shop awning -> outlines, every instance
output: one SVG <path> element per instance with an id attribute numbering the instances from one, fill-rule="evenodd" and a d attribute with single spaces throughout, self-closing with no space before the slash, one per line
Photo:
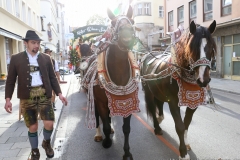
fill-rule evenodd
<path id="1" fill-rule="evenodd" d="M 22 41 L 22 37 L 18 35 L 3 29 L 3 28 L 0 27 L 0 35 L 2 35 L 6 37 L 14 39 L 20 41 Z"/>

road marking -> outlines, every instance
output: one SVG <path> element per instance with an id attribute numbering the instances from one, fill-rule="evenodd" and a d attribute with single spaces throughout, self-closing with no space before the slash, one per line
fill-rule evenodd
<path id="1" fill-rule="evenodd" d="M 178 155 L 180 155 L 179 150 L 177 149 L 164 138 L 162 137 L 164 136 L 156 135 L 158 138 L 159 139 L 169 148 Z M 134 117 L 138 119 L 143 125 L 155 135 L 153 128 L 147 124 L 147 123 L 134 113 L 133 112 Z"/>

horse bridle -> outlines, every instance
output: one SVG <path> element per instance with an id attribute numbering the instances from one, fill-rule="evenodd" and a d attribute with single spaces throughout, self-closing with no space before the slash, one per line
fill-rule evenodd
<path id="1" fill-rule="evenodd" d="M 121 20 L 126 19 L 128 21 L 132 28 L 134 28 L 132 22 L 125 16 L 120 16 L 120 18 L 118 18 L 116 23 L 112 30 L 112 37 L 113 37 L 110 41 L 111 44 L 117 45 L 120 50 L 124 51 L 128 51 L 128 49 L 122 48 L 124 47 L 119 46 L 118 42 L 119 40 L 119 36 L 120 22 Z M 136 38 L 135 33 L 135 32 L 132 33 L 134 34 L 133 37 Z"/>

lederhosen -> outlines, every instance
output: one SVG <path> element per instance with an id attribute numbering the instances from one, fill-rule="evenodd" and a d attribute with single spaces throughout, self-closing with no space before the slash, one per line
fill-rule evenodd
<path id="1" fill-rule="evenodd" d="M 53 109 L 52 107 L 51 98 L 47 98 L 45 92 L 44 86 L 43 85 L 41 86 L 31 87 L 29 99 L 20 99 L 20 103 L 22 111 L 22 112 L 26 126 L 29 127 L 37 122 L 37 120 L 38 114 L 39 114 L 42 120 L 49 120 L 54 121 L 55 118 Z M 39 71 L 41 75 L 40 68 L 37 66 L 31 66 L 30 64 L 30 72 L 34 72 Z"/>

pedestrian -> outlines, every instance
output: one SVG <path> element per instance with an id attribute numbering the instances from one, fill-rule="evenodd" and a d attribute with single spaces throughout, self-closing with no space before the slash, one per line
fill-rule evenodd
<path id="1" fill-rule="evenodd" d="M 59 84 L 60 82 L 60 76 L 59 71 L 58 62 L 53 59 L 51 55 L 52 52 L 53 51 L 48 48 L 47 47 L 44 51 L 44 53 L 50 56 L 52 61 L 54 70 L 57 77 Z M 56 96 L 55 97 L 54 89 L 52 92 L 52 98 L 51 98 L 53 109 L 56 110 L 55 104 L 55 100 Z"/>
<path id="2" fill-rule="evenodd" d="M 29 130 L 28 133 L 29 141 L 32 149 L 31 153 L 31 160 L 40 160 L 40 155 L 38 147 L 38 123 L 37 118 L 39 113 L 44 125 L 43 132 L 44 139 L 42 143 L 42 146 L 45 150 L 47 157 L 50 158 L 54 157 L 54 152 L 52 148 L 50 143 L 53 130 L 53 125 L 55 117 L 51 102 L 52 90 L 57 94 L 64 105 L 67 105 L 67 100 L 62 94 L 58 81 L 54 72 L 52 63 L 51 58 L 47 55 L 39 52 L 40 44 L 41 40 L 37 34 L 33 30 L 28 30 L 24 39 L 23 39 L 26 50 L 12 56 L 10 62 L 8 75 L 5 87 L 5 97 L 6 101 L 5 105 L 5 109 L 8 113 L 12 113 L 12 105 L 11 100 L 15 85 L 16 79 L 18 76 L 18 85 L 17 96 L 20 100 L 20 103 L 25 123 Z"/>

